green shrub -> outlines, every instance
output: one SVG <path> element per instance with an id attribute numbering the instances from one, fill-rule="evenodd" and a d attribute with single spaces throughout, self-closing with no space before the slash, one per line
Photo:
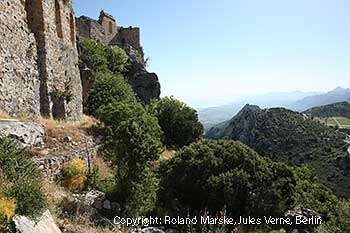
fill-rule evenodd
<path id="1" fill-rule="evenodd" d="M 124 214 L 135 216 L 139 214 L 144 214 L 152 208 L 155 199 L 157 183 L 149 169 L 149 162 L 158 159 L 163 149 L 161 142 L 161 130 L 156 118 L 148 114 L 141 104 L 137 102 L 133 103 L 125 102 L 114 102 L 106 106 L 101 107 L 97 112 L 97 116 L 103 123 L 106 129 L 107 136 L 105 142 L 106 149 L 109 156 L 115 163 L 117 167 L 117 192 L 115 198 L 121 203 Z"/>
<path id="2" fill-rule="evenodd" d="M 28 155 L 24 151 L 17 148 L 14 142 L 6 138 L 0 138 L 0 168 L 8 183 L 3 191 L 3 195 L 8 198 L 12 199 L 16 201 L 16 209 L 15 213 L 17 214 L 29 216 L 36 216 L 40 214 L 45 206 L 45 201 L 40 180 L 40 174 L 36 166 Z"/>
<path id="3" fill-rule="evenodd" d="M 157 117 L 160 125 L 164 133 L 163 138 L 163 143 L 168 147 L 172 147 L 179 148 L 188 145 L 202 137 L 204 132 L 202 124 L 199 122 L 197 112 L 193 109 L 188 106 L 184 103 L 172 97 L 166 97 L 156 101 L 154 101 L 149 108 L 149 111 Z"/>
<path id="4" fill-rule="evenodd" d="M 109 71 L 115 74 L 125 74 L 128 70 L 129 63 L 128 60 L 128 56 L 124 50 L 117 46 L 106 46 L 101 43 L 90 40 L 82 40 L 81 44 L 91 58 L 93 63 L 94 69 L 97 72 L 102 71 L 104 72 Z"/>
<path id="5" fill-rule="evenodd" d="M 341 201 L 335 206 L 334 207 L 337 211 L 331 216 L 329 221 L 323 223 L 315 232 L 318 233 L 330 233 L 328 232 L 337 233 L 341 233 L 350 232 L 350 201 L 349 200 L 345 201 Z"/>
<path id="6" fill-rule="evenodd" d="M 323 215 L 323 219 L 329 219 L 332 214 L 333 213 L 337 212 L 336 206 L 337 206 L 339 201 L 335 195 L 326 187 L 320 183 L 313 169 L 306 167 L 299 167 L 293 168 L 293 172 L 296 178 L 297 182 L 295 193 L 296 205 L 311 209 Z"/>
<path id="7" fill-rule="evenodd" d="M 96 116 L 96 112 L 101 106 L 105 106 L 116 101 L 120 101 L 137 102 L 137 98 L 130 85 L 120 76 L 115 76 L 109 72 L 98 72 L 96 75 L 96 81 L 94 86 L 92 90 L 89 95 L 87 102 L 87 113 L 91 115 Z"/>
<path id="8" fill-rule="evenodd" d="M 106 56 L 108 63 L 108 69 L 115 74 L 125 74 L 128 70 L 129 63 L 128 62 L 129 57 L 128 56 L 125 51 L 117 46 L 106 46 L 105 49 Z"/>
<path id="9" fill-rule="evenodd" d="M 81 41 L 81 43 L 82 47 L 87 50 L 89 56 L 92 60 L 94 68 L 94 69 L 96 72 L 101 71 L 107 71 L 108 69 L 108 62 L 105 50 L 105 46 L 101 43 L 90 40 L 85 40 Z"/>
<path id="10" fill-rule="evenodd" d="M 279 163 L 275 163 L 267 159 L 261 157 L 254 151 L 245 145 L 239 142 L 229 141 L 216 141 L 204 140 L 192 144 L 182 149 L 171 159 L 162 163 L 160 167 L 161 183 L 161 192 L 160 196 L 162 205 L 171 210 L 186 208 L 190 209 L 190 213 L 197 212 L 206 209 L 211 213 L 216 213 L 226 206 L 227 215 L 232 216 L 263 216 L 268 215 L 275 216 L 279 216 L 292 206 L 294 202 L 293 193 L 295 189 L 296 181 L 292 172 L 286 165 Z"/>

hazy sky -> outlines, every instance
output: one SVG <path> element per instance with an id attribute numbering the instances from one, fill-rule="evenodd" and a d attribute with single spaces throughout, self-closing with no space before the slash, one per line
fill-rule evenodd
<path id="1" fill-rule="evenodd" d="M 102 9 L 114 15 L 119 26 L 139 26 L 141 30 L 141 39 L 147 56 L 151 58 L 149 70 L 158 73 L 161 82 L 163 95 L 171 95 L 190 102 L 194 101 L 221 98 L 229 99 L 238 95 L 276 91 L 291 91 L 295 90 L 312 91 L 324 91 L 332 89 L 337 86 L 350 87 L 350 0 L 345 0 L 175 0 L 73 0 L 76 16 L 85 15 L 96 19 Z"/>

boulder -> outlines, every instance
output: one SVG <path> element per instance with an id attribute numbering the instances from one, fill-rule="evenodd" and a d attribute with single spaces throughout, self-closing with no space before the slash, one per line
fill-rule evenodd
<path id="1" fill-rule="evenodd" d="M 145 233 L 165 233 L 164 231 L 158 228 L 152 227 L 148 227 L 141 230 L 143 231 L 140 232 Z"/>
<path id="2" fill-rule="evenodd" d="M 9 137 L 13 139 L 18 142 L 21 146 L 26 147 L 41 146 L 44 144 L 44 140 L 45 132 L 44 128 L 42 125 L 30 122 L 22 122 L 17 120 L 7 119 L 0 119 L 0 136 L 3 137 Z"/>
<path id="3" fill-rule="evenodd" d="M 290 231 L 294 230 L 298 230 L 298 232 L 303 233 L 307 233 L 311 231 L 322 223 L 322 218 L 321 214 L 317 213 L 317 212 L 310 209 L 304 208 L 295 208 L 295 209 L 287 211 L 284 215 L 286 217 L 292 220 L 294 224 L 286 226 L 285 225 L 286 230 Z M 300 217 L 310 224 L 296 224 L 296 220 L 295 222 L 296 217 Z M 312 218 L 312 221 L 308 221 L 306 220 L 311 220 Z"/>
<path id="4" fill-rule="evenodd" d="M 26 217 L 22 216 L 15 216 L 13 220 L 15 224 L 16 229 L 18 233 L 62 233 L 55 223 L 51 214 L 50 211 L 46 211 L 38 220 L 37 222 L 31 220 Z"/>

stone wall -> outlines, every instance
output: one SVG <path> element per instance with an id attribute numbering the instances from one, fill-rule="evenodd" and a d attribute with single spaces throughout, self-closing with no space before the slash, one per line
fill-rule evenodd
<path id="1" fill-rule="evenodd" d="M 56 0 L 1 0 L 0 5 L 0 101 L 1 110 L 13 114 L 28 114 L 34 116 L 39 116 L 70 119 L 74 120 L 79 118 L 82 112 L 82 90 L 78 65 L 78 55 L 76 45 L 75 19 L 70 1 Z M 60 97 L 63 92 L 65 97 L 69 93 L 72 100 Z"/>
<path id="2" fill-rule="evenodd" d="M 39 87 L 40 81 L 37 66 L 37 53 L 36 42 L 33 34 L 29 30 L 27 22 L 27 16 L 24 5 L 24 1 L 16 0 L 1 0 L 0 3 L 0 111 L 6 112 L 15 115 L 20 115 L 24 113 L 34 116 L 40 116 L 39 91 Z"/>
<path id="3" fill-rule="evenodd" d="M 141 49 L 140 38 L 140 29 L 137 27 L 131 27 L 125 28 L 121 27 L 118 29 L 118 33 L 113 39 L 110 43 L 111 45 L 115 44 L 123 46 L 128 45 L 132 46 L 135 49 L 140 51 L 142 48 Z"/>
<path id="4" fill-rule="evenodd" d="M 124 47 L 131 46 L 135 49 L 141 51 L 142 49 L 140 39 L 140 29 L 137 27 L 130 27 L 126 28 L 122 27 L 118 27 L 116 21 L 113 16 L 103 11 L 101 11 L 98 21 L 87 17 L 86 16 L 82 16 L 76 19 L 77 32 L 78 38 L 83 39 L 89 39 L 101 42 L 106 45 L 119 45 L 120 47 Z"/>
<path id="5" fill-rule="evenodd" d="M 85 16 L 82 16 L 76 19 L 77 37 L 81 40 L 86 39 L 90 39 L 92 40 L 101 42 L 105 44 L 108 43 L 105 37 L 105 33 L 104 29 L 101 24 L 100 24 L 95 20 Z"/>
<path id="6" fill-rule="evenodd" d="M 54 180 L 60 176 L 64 166 L 64 164 L 74 159 L 81 159 L 85 161 L 86 167 L 88 167 L 90 163 L 91 167 L 92 165 L 92 159 L 96 156 L 100 146 L 96 145 L 95 146 L 91 146 L 90 148 L 77 151 L 71 154 L 70 154 L 63 156 L 54 157 L 34 158 L 34 163 L 38 165 L 40 170 L 43 172 L 44 177 L 48 178 L 50 180 Z"/>
<path id="7" fill-rule="evenodd" d="M 46 55 L 45 59 L 46 77 L 40 77 L 46 81 L 43 81 L 41 96 L 42 104 L 41 102 L 42 115 L 57 118 L 65 118 L 74 120 L 79 118 L 82 112 L 82 89 L 78 64 L 78 55 L 76 45 L 76 38 L 75 19 L 71 5 L 62 0 L 43 0 L 43 9 L 45 24 L 45 47 Z M 60 98 L 53 98 L 53 93 L 62 93 L 67 91 L 71 92 L 72 100 L 68 102 L 64 99 Z M 60 11 L 60 20 L 57 20 L 56 10 Z M 60 33 L 62 33 L 62 38 L 60 37 Z M 62 31 L 59 33 L 59 29 Z"/>
<path id="8" fill-rule="evenodd" d="M 105 35 L 105 40 L 108 42 L 110 42 L 115 36 L 118 32 L 117 24 L 116 21 L 113 16 L 103 11 L 101 11 L 98 22 L 104 29 Z"/>

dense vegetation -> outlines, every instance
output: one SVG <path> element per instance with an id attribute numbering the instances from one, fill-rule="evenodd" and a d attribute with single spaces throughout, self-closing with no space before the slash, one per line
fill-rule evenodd
<path id="1" fill-rule="evenodd" d="M 231 120 L 212 128 L 207 134 L 208 138 L 218 139 L 227 138 L 225 139 L 239 140 L 256 150 L 259 154 L 267 156 L 276 161 L 284 162 L 290 165 L 300 165 L 307 164 L 314 168 L 321 181 L 329 187 L 338 195 L 344 197 L 349 197 L 350 189 L 349 185 L 350 181 L 349 170 L 345 163 L 346 161 L 348 144 L 344 141 L 345 135 L 320 123 L 307 118 L 301 114 L 281 108 L 267 109 L 262 110 L 256 106 L 247 106 Z"/>
<path id="2" fill-rule="evenodd" d="M 161 179 L 159 197 L 162 212 L 171 215 L 184 215 L 190 213 L 191 216 L 205 211 L 214 216 L 223 211 L 225 215 L 233 217 L 244 216 L 258 217 L 265 216 L 282 216 L 286 211 L 297 207 L 308 208 L 316 211 L 322 215 L 324 221 L 328 223 L 318 229 L 321 233 L 325 226 L 331 229 L 348 229 L 347 220 L 343 218 L 349 210 L 347 205 L 339 207 L 346 202 L 337 199 L 330 190 L 320 184 L 312 169 L 305 167 L 289 167 L 282 163 L 277 163 L 261 156 L 247 146 L 237 141 L 221 141 L 201 140 L 186 147 L 179 151 L 176 156 L 169 160 L 162 162 L 159 171 Z M 264 225 L 256 227 L 251 225 L 247 232 L 268 232 L 272 229 Z M 278 229 L 284 226 L 274 226 Z"/>
<path id="3" fill-rule="evenodd" d="M 0 138 L 0 230 L 4 230 L 6 223 L 3 219 L 10 220 L 11 215 L 16 214 L 24 215 L 34 217 L 40 214 L 45 206 L 45 199 L 42 190 L 39 173 L 37 167 L 23 150 L 18 149 L 14 142 L 6 138 Z M 8 212 L 11 208 L 11 202 L 16 205 L 13 213 Z"/>
<path id="4" fill-rule="evenodd" d="M 117 46 L 106 46 L 100 43 L 89 40 L 82 40 L 81 45 L 87 52 L 92 64 L 95 75 L 95 81 L 84 107 L 85 112 L 90 115 L 96 116 L 97 109 L 102 106 L 115 101 L 136 101 L 136 96 L 131 87 L 128 83 L 125 78 L 129 68 L 129 63 L 128 56 L 125 51 Z"/>
<path id="5" fill-rule="evenodd" d="M 329 117 L 343 117 L 350 118 L 350 103 L 348 102 L 338 102 L 340 103 L 336 103 L 322 106 L 312 108 L 303 112 L 311 116 L 318 117 L 326 118 Z"/>
<path id="6" fill-rule="evenodd" d="M 162 133 L 156 118 L 147 113 L 140 103 L 118 102 L 114 102 L 99 109 L 98 112 L 99 119 L 103 122 L 107 132 L 106 147 L 108 155 L 115 163 L 118 169 L 116 193 L 115 198 L 122 202 L 122 213 L 134 216 L 138 214 L 145 214 L 149 212 L 155 204 L 156 180 L 153 176 L 149 162 L 158 159 L 162 149 L 161 137 Z"/>
<path id="7" fill-rule="evenodd" d="M 260 156 L 250 148 L 239 142 L 229 141 L 216 141 L 204 140 L 190 145 L 179 151 L 175 157 L 161 164 L 160 170 L 162 181 L 163 196 L 169 196 L 165 204 L 174 204 L 168 200 L 177 200 L 184 207 L 188 207 L 193 211 L 200 211 L 206 209 L 211 213 L 215 213 L 221 210 L 225 207 L 228 215 L 236 217 L 241 216 L 262 216 L 268 213 L 275 216 L 279 216 L 292 207 L 293 201 L 292 194 L 296 185 L 296 181 L 291 170 L 285 165 L 273 162 Z M 169 208 L 177 209 L 171 206 Z"/>
<path id="8" fill-rule="evenodd" d="M 169 148 L 180 148 L 189 144 L 197 140 L 202 136 L 204 132 L 202 124 L 199 122 L 197 112 L 193 109 L 188 106 L 184 103 L 172 97 L 166 97 L 159 100 L 154 101 L 149 108 L 153 115 L 157 117 L 160 126 L 164 133 L 163 138 L 163 143 Z"/>
<path id="9" fill-rule="evenodd" d="M 329 189 L 319 183 L 316 174 L 320 176 L 323 182 L 333 188 L 340 183 L 337 192 L 343 194 L 346 190 L 344 183 L 348 182 L 344 162 L 346 158 L 344 136 L 329 128 L 306 118 L 300 114 L 282 109 L 263 110 L 250 106 L 231 121 L 222 124 L 209 132 L 212 138 L 238 139 L 251 146 L 266 157 L 260 156 L 257 152 L 242 143 L 234 141 L 222 141 L 200 140 L 204 129 L 198 120 L 196 111 L 172 97 L 153 101 L 150 105 L 143 105 L 136 97 L 128 83 L 123 80 L 126 65 L 125 60 L 116 62 L 122 54 L 112 50 L 106 51 L 105 47 L 97 44 L 89 44 L 97 72 L 97 79 L 89 101 L 88 110 L 101 121 L 105 139 L 105 150 L 106 158 L 112 161 L 116 170 L 115 186 L 108 195 L 115 201 L 119 203 L 121 208 L 117 214 L 124 216 L 144 216 L 151 213 L 163 218 L 164 214 L 176 216 L 200 215 L 204 211 L 214 216 L 219 213 L 234 217 L 241 216 L 261 216 L 266 215 L 283 216 L 284 212 L 295 207 L 306 207 L 321 213 L 326 221 L 316 232 L 348 232 L 348 222 L 345 217 L 349 212 L 349 202 L 339 200 Z M 191 229 L 181 229 L 185 232 L 193 231 L 195 227 L 197 232 L 226 232 L 227 228 L 190 226 Z M 165 147 L 177 149 L 178 153 L 168 160 L 158 160 Z M 254 229 L 241 227 L 241 232 L 268 232 L 272 229 L 262 226 Z M 295 165 L 309 164 L 315 171 L 307 167 L 289 167 L 285 164 L 271 161 L 267 156 L 275 160 Z M 101 186 L 92 181 L 94 187 Z"/>
<path id="10" fill-rule="evenodd" d="M 96 76 L 96 81 L 94 87 L 90 93 L 87 103 L 86 110 L 90 115 L 96 116 L 96 111 L 102 106 L 108 105 L 109 103 L 122 101 L 126 101 L 132 103 L 137 102 L 136 97 L 132 89 L 128 83 L 119 75 L 119 76 L 114 75 L 109 72 L 98 72 Z"/>

